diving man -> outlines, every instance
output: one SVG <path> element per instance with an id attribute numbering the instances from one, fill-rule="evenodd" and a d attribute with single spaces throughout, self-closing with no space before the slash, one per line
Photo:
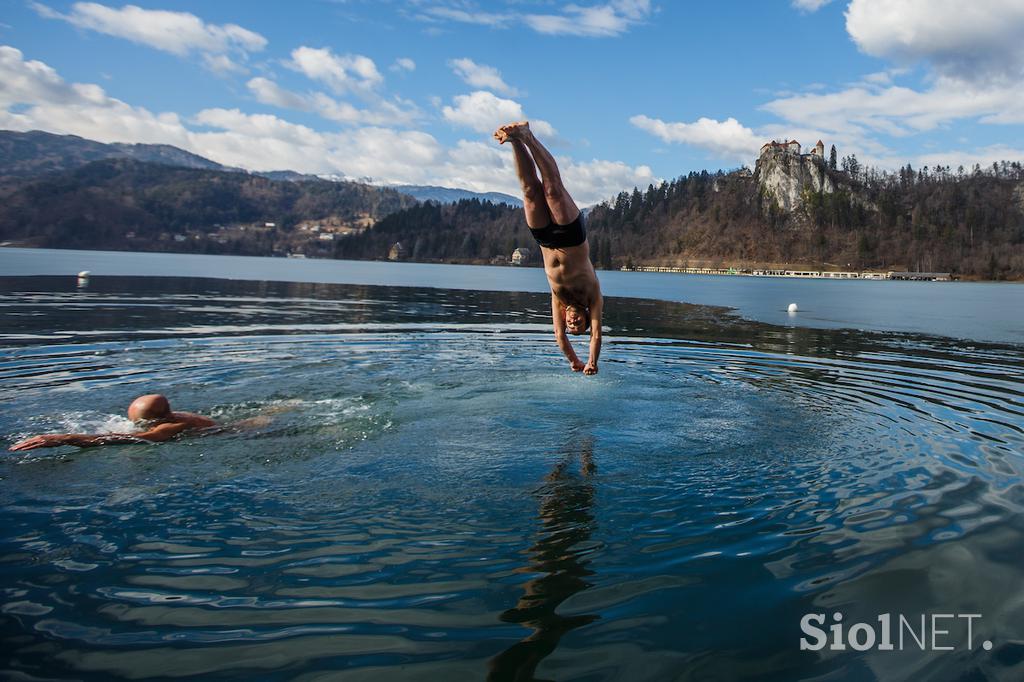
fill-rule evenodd
<path id="1" fill-rule="evenodd" d="M 552 294 L 552 316 L 556 342 L 568 360 L 573 371 L 582 371 L 589 376 L 597 373 L 602 340 L 601 323 L 603 300 L 598 280 L 589 256 L 589 249 L 580 211 L 563 185 L 557 165 L 551 154 L 534 136 L 527 121 L 503 125 L 493 134 L 500 144 L 509 142 L 513 149 L 517 174 L 521 181 L 527 225 L 541 248 L 545 270 Z M 589 356 L 584 364 L 576 354 L 566 332 L 576 335 L 585 333 L 590 328 Z"/>

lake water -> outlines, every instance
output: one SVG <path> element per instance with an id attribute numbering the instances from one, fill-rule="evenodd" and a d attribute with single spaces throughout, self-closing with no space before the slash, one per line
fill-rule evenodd
<path id="1" fill-rule="evenodd" d="M 729 276 L 709 276 L 611 271 L 599 273 L 604 294 L 729 307 L 747 319 L 779 325 L 909 332 L 985 341 L 1024 343 L 1024 284 L 980 282 L 924 282 L 815 280 Z M 426 286 L 473 290 L 531 292 L 548 292 L 545 276 L 536 268 L 523 268 L 352 261 L 31 249 L 0 249 L 0 275 L 73 275 L 85 269 L 96 275 L 209 277 L 234 279 L 353 284 L 411 287 Z M 796 302 L 801 312 L 791 316 L 786 310 L 791 302 Z"/>
<path id="2" fill-rule="evenodd" d="M 1020 343 L 986 343 L 984 337 L 1019 333 L 1019 318 L 1001 322 L 982 310 L 971 342 L 934 334 L 831 328 L 840 318 L 808 327 L 808 316 L 757 322 L 775 313 L 769 300 L 737 311 L 658 300 L 650 288 L 722 285 L 730 298 L 748 281 L 778 287 L 778 298 L 813 301 L 814 292 L 945 292 L 960 303 L 989 290 L 1013 304 L 1018 288 L 995 285 L 812 282 L 601 273 L 606 293 L 642 292 L 640 298 L 608 298 L 602 372 L 594 378 L 571 373 L 551 340 L 548 294 L 491 290 L 544 278 L 539 270 L 364 264 L 367 280 L 389 271 L 410 287 L 246 280 L 352 273 L 352 264 L 115 254 L 84 263 L 80 253 L 0 251 L 5 274 L 139 268 L 149 275 L 215 262 L 226 279 L 95 275 L 86 289 L 69 277 L 0 277 L 0 438 L 6 443 L 40 432 L 125 430 L 124 408 L 135 395 L 160 390 L 178 407 L 247 426 L 162 444 L 7 453 L 0 462 L 0 673 L 14 679 L 509 680 L 1020 680 L 1024 674 L 1024 513 L 1024 357 Z M 802 616 L 839 613 L 846 624 L 877 623 L 878 614 L 975 614 L 970 650 L 962 618 L 942 623 L 954 651 L 800 651 Z M 918 311 L 906 326 L 942 326 L 937 314 Z M 877 309 L 870 299 L 848 309 Z"/>

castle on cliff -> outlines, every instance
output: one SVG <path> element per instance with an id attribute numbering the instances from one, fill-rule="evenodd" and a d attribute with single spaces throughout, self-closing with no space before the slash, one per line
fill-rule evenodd
<path id="1" fill-rule="evenodd" d="M 824 146 L 823 141 L 819 140 L 809 154 L 801 154 L 801 146 L 799 142 L 795 140 L 789 141 L 773 141 L 766 143 L 761 147 L 760 154 L 762 157 L 767 153 L 779 152 L 791 154 L 802 157 L 817 157 L 820 161 L 825 161 L 824 152 Z"/>

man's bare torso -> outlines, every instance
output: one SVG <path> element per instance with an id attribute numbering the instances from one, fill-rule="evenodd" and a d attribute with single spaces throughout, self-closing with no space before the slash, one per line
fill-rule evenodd
<path id="1" fill-rule="evenodd" d="M 590 259 L 588 242 L 577 246 L 562 248 L 541 248 L 546 273 L 552 293 L 563 306 L 574 305 L 589 307 L 600 297 L 600 288 L 597 277 Z"/>

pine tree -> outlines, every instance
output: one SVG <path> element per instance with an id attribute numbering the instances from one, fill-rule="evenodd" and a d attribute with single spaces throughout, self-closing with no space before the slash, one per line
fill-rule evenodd
<path id="1" fill-rule="evenodd" d="M 610 239 L 605 238 L 601 243 L 599 258 L 600 267 L 605 270 L 610 270 L 612 267 L 611 244 Z"/>
<path id="2" fill-rule="evenodd" d="M 837 169 L 837 151 L 834 143 L 831 147 L 829 159 L 829 168 L 834 171 Z"/>

